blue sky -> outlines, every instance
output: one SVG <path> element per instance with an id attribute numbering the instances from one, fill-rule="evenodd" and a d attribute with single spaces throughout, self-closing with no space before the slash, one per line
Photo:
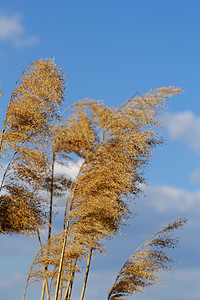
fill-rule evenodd
<path id="1" fill-rule="evenodd" d="M 61 66 L 67 78 L 68 88 L 66 99 L 66 107 L 76 100 L 87 97 L 101 99 L 109 106 L 117 106 L 138 92 L 142 94 L 159 87 L 173 85 L 181 87 L 186 91 L 168 102 L 168 114 L 163 119 L 165 126 L 163 133 L 165 144 L 158 149 L 146 173 L 149 188 L 145 190 L 146 197 L 137 198 L 133 208 L 137 215 L 130 220 L 123 236 L 119 237 L 107 244 L 108 256 L 98 256 L 93 260 L 86 296 L 87 300 L 100 300 L 106 298 L 106 294 L 123 262 L 142 241 L 168 223 L 180 217 L 187 217 L 189 221 L 183 231 L 177 233 L 180 237 L 180 245 L 173 253 L 180 261 L 175 267 L 176 273 L 164 274 L 164 287 L 150 288 L 145 295 L 135 295 L 128 299 L 167 300 L 193 300 L 200 299 L 199 279 L 200 275 L 200 244 L 199 240 L 200 218 L 200 71 L 200 2 L 196 0 L 170 1 L 133 1 L 129 0 L 73 1 L 68 0 L 52 1 L 0 1 L 0 81 L 4 94 L 0 101 L 0 120 L 2 124 L 11 93 L 16 80 L 25 67 L 38 58 L 55 57 L 56 63 Z M 38 246 L 34 239 L 17 236 L 8 237 L 0 236 L 0 300 L 21 299 L 27 272 Z M 29 300 L 37 299 L 37 289 L 32 288 Z M 73 299 L 79 299 L 79 289 L 77 285 Z"/>

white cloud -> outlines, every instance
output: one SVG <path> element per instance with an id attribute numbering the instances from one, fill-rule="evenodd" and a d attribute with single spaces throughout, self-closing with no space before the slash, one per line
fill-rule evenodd
<path id="1" fill-rule="evenodd" d="M 195 211 L 200 212 L 200 190 L 198 190 L 194 192 L 193 193 L 187 190 L 169 186 L 165 185 L 161 185 L 163 186 L 156 186 L 147 188 L 145 192 L 147 200 L 148 205 L 155 207 L 157 211 L 162 213 L 171 212 L 190 212 Z"/>
<path id="2" fill-rule="evenodd" d="M 20 14 L 16 14 L 12 16 L 6 16 L 5 14 L 1 13 L 0 14 L 0 40 L 5 41 L 9 41 L 13 43 L 14 45 L 19 47 L 32 45 L 38 42 L 38 38 L 35 36 L 30 36 L 26 37 L 25 33 L 25 29 L 21 22 L 22 17 Z"/>
<path id="3" fill-rule="evenodd" d="M 73 179 L 75 179 L 75 177 L 76 177 L 83 162 L 84 161 L 80 159 L 79 161 L 78 159 L 77 163 L 75 162 L 71 162 L 67 165 L 69 166 L 64 166 L 57 163 L 55 163 L 55 173 L 68 175 L 69 176 Z"/>
<path id="4" fill-rule="evenodd" d="M 24 33 L 24 29 L 21 23 L 20 22 L 21 16 L 19 15 L 15 15 L 12 17 L 8 17 L 1 14 L 0 17 L 0 38 L 4 40 L 9 39 L 14 39 L 19 37 L 23 35 Z"/>
<path id="5" fill-rule="evenodd" d="M 185 112 L 174 114 L 169 114 L 165 117 L 165 121 L 168 129 L 169 131 L 169 135 L 173 140 L 177 140 L 181 139 L 187 142 L 189 146 L 200 154 L 200 117 L 196 117 L 193 113 L 194 112 L 187 111 Z"/>
<path id="6" fill-rule="evenodd" d="M 194 184 L 200 184 L 200 169 L 196 169 L 190 173 L 189 178 L 190 182 Z"/>
<path id="7" fill-rule="evenodd" d="M 67 165 L 69 166 L 64 166 L 57 163 L 55 163 L 55 173 L 58 174 L 65 175 L 70 177 L 74 180 L 78 174 L 80 168 L 83 162 L 83 160 L 81 159 L 76 162 L 71 162 Z M 65 208 L 66 202 L 66 198 L 67 194 L 55 201 L 54 205 L 58 208 L 62 209 Z"/>
<path id="8" fill-rule="evenodd" d="M 38 43 L 38 38 L 36 36 L 32 35 L 26 38 L 18 39 L 15 42 L 16 46 L 21 47 L 30 46 L 35 44 Z"/>

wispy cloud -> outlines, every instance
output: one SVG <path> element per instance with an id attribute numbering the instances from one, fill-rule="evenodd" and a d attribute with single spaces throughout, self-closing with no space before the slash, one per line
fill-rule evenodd
<path id="1" fill-rule="evenodd" d="M 189 178 L 190 182 L 194 184 L 198 184 L 199 186 L 200 182 L 200 169 L 196 169 L 194 170 L 189 174 Z"/>
<path id="2" fill-rule="evenodd" d="M 67 165 L 69 166 L 64 166 L 57 163 L 55 163 L 55 173 L 58 174 L 64 175 L 73 179 L 73 181 L 76 177 L 83 162 L 83 160 L 81 159 L 76 162 L 71 162 Z M 66 202 L 66 195 L 64 195 L 64 196 L 58 199 L 54 204 L 57 208 L 61 208 L 61 210 L 65 208 Z"/>
<path id="3" fill-rule="evenodd" d="M 21 14 L 17 14 L 10 16 L 5 15 L 4 13 L 0 13 L 0 40 L 6 42 L 4 41 L 8 41 L 18 47 L 29 46 L 34 44 L 38 42 L 38 38 L 37 37 L 32 35 L 28 36 L 27 37 L 25 28 L 22 23 L 22 16 Z"/>
<path id="4" fill-rule="evenodd" d="M 170 138 L 174 140 L 183 140 L 194 150 L 199 154 L 200 154 L 200 117 L 196 117 L 193 112 L 189 111 L 185 111 L 185 112 L 174 114 L 168 114 L 165 118 L 166 125 L 168 129 Z"/>
<path id="5" fill-rule="evenodd" d="M 194 191 L 196 192 L 191 192 L 187 190 L 175 187 L 164 185 L 160 186 L 157 186 L 149 187 L 145 192 L 147 200 L 148 198 L 147 204 L 154 207 L 157 211 L 162 213 L 173 212 L 200 212 L 200 190 Z"/>
<path id="6" fill-rule="evenodd" d="M 72 179 L 76 179 L 74 178 L 76 177 L 83 162 L 83 160 L 81 159 L 76 162 L 71 162 L 67 165 L 69 166 L 64 166 L 57 163 L 55 163 L 55 173 L 59 174 L 63 174 L 68 176 L 72 178 Z"/>

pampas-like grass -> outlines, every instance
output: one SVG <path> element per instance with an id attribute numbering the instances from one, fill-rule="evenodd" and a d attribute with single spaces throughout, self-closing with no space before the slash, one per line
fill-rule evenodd
<path id="1" fill-rule="evenodd" d="M 181 89 L 172 86 L 156 89 L 146 94 L 132 98 L 116 108 L 109 108 L 101 101 L 86 98 L 75 103 L 60 113 L 61 105 L 64 101 L 65 83 L 65 77 L 60 68 L 56 66 L 53 59 L 42 59 L 30 64 L 22 73 L 15 85 L 8 107 L 0 138 L 0 153 L 2 157 L 9 159 L 0 187 L 0 229 L 1 233 L 37 234 L 39 238 L 40 248 L 30 269 L 24 294 L 24 300 L 28 284 L 39 281 L 43 283 L 41 300 L 44 300 L 46 288 L 48 300 L 52 294 L 54 300 L 71 299 L 72 289 L 76 274 L 81 271 L 82 262 L 86 259 L 87 263 L 81 296 L 83 300 L 85 293 L 91 261 L 96 252 L 105 253 L 104 244 L 105 240 L 112 238 L 122 230 L 127 218 L 133 213 L 129 207 L 129 201 L 140 194 L 144 182 L 143 171 L 151 159 L 154 147 L 162 143 L 162 138 L 158 133 L 158 128 L 162 125 L 160 121 L 160 113 L 165 110 L 166 99 L 181 93 Z M 173 239 L 168 238 L 164 235 L 177 227 L 182 227 L 184 220 L 169 226 L 155 235 L 127 260 L 120 272 L 109 294 L 108 299 L 119 299 L 134 292 L 141 292 L 147 286 L 158 282 L 158 270 L 167 270 L 166 263 L 172 261 L 160 250 L 154 250 L 160 247 L 172 247 Z M 66 195 L 63 229 L 60 233 L 52 236 L 54 209 L 53 203 L 61 198 Z M 71 161 L 83 160 L 83 162 L 75 179 L 55 173 L 55 163 L 66 167 Z M 40 237 L 40 229 L 47 227 L 47 237 L 43 246 Z"/>
<path id="2" fill-rule="evenodd" d="M 1 191 L 0 200 L 1 211 L 0 228 L 1 233 L 20 233 L 31 234 L 36 233 L 36 229 L 45 223 L 44 207 L 45 199 L 41 199 L 39 192 L 43 181 L 50 171 L 49 168 L 49 152 L 52 142 L 52 131 L 53 121 L 59 120 L 59 110 L 63 100 L 63 95 L 65 88 L 65 80 L 60 68 L 55 65 L 53 59 L 42 59 L 30 64 L 21 74 L 16 83 L 10 99 L 0 138 L 0 151 L 2 156 L 11 159 L 4 173 L 0 188 Z"/>
<path id="3" fill-rule="evenodd" d="M 157 286 L 160 282 L 159 277 L 159 273 L 164 270 L 171 271 L 171 264 L 174 263 L 173 259 L 166 254 L 165 249 L 168 248 L 175 248 L 179 240 L 170 236 L 171 232 L 175 229 L 180 228 L 188 221 L 185 219 L 180 219 L 179 221 L 175 221 L 164 228 L 160 231 L 153 235 L 145 242 L 141 245 L 138 248 L 129 258 L 124 264 L 119 272 L 115 281 L 108 295 L 108 300 L 117 300 L 122 299 L 126 296 L 132 295 L 134 293 L 141 293 L 145 292 L 147 287 L 152 286 Z"/>

